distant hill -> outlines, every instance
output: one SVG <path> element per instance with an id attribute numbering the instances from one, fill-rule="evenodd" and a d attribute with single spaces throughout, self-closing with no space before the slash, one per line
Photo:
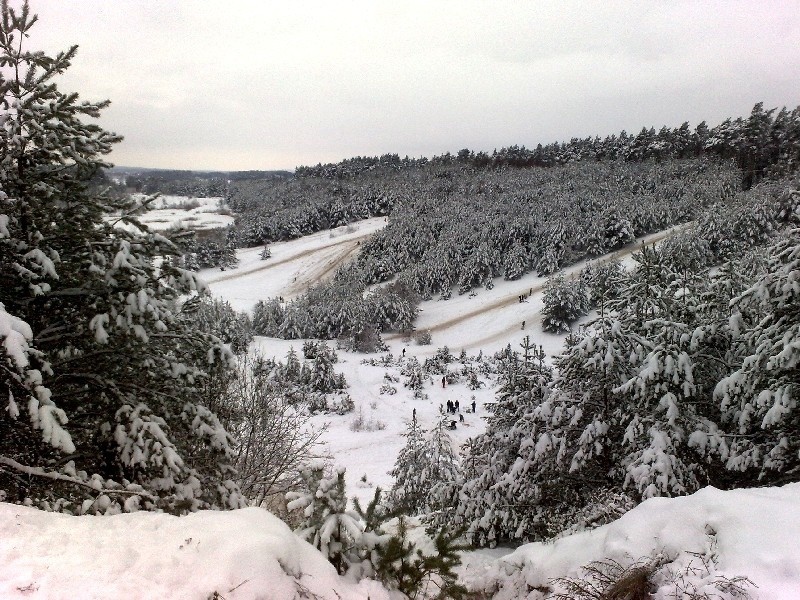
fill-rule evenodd
<path id="1" fill-rule="evenodd" d="M 105 171 L 111 176 L 136 176 L 153 177 L 166 180 L 214 179 L 218 178 L 230 180 L 288 178 L 294 177 L 294 172 L 286 170 L 263 170 L 229 171 L 183 170 L 166 169 L 142 167 L 115 166 Z"/>

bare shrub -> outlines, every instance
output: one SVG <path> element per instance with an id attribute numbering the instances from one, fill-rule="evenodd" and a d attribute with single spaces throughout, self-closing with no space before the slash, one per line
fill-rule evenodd
<path id="1" fill-rule="evenodd" d="M 201 206 L 201 202 L 195 198 L 180 202 L 177 206 L 177 208 L 188 211 L 188 210 L 192 210 Z"/>
<path id="2" fill-rule="evenodd" d="M 356 415 L 350 424 L 350 430 L 354 432 L 359 432 L 366 431 L 370 432 L 374 431 L 383 430 L 387 427 L 385 423 L 371 416 L 369 417 L 365 417 L 362 407 L 360 407 Z"/>
<path id="3" fill-rule="evenodd" d="M 547 596 L 555 600 L 648 600 L 655 590 L 651 578 L 653 574 L 661 565 L 658 560 L 648 559 L 639 560 L 626 567 L 614 560 L 608 559 L 592 562 L 582 568 L 583 576 L 579 578 L 564 577 L 555 580 L 550 584 L 564 590 Z"/>
<path id="4" fill-rule="evenodd" d="M 676 566 L 675 562 L 662 555 L 641 558 L 626 566 L 612 559 L 606 559 L 592 562 L 582 568 L 582 576 L 577 578 L 565 577 L 551 580 L 550 587 L 559 590 L 546 597 L 553 600 L 650 600 L 656 592 L 666 593 L 665 597 L 673 597 L 688 600 L 715 600 L 724 597 L 748 600 L 752 598 L 748 588 L 755 586 L 747 577 L 741 576 L 730 577 L 714 573 L 715 568 L 712 558 L 702 554 L 686 552 L 692 558 L 686 566 Z"/>
<path id="5" fill-rule="evenodd" d="M 226 428 L 234 440 L 235 464 L 238 472 L 237 481 L 243 494 L 254 504 L 275 506 L 274 497 L 281 498 L 300 481 L 300 471 L 309 460 L 318 457 L 319 439 L 325 429 L 314 429 L 309 422 L 309 416 L 299 407 L 292 405 L 266 372 L 252 369 L 259 360 L 246 356 L 239 363 L 236 376 L 227 387 L 223 403 L 228 410 Z"/>

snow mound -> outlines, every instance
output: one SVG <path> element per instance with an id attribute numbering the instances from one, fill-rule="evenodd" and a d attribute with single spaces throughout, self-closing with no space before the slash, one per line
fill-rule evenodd
<path id="1" fill-rule="evenodd" d="M 468 586 L 474 589 L 497 591 L 496 599 L 527 598 L 533 600 L 546 597 L 543 592 L 556 578 L 581 576 L 581 565 L 610 558 L 626 566 L 644 557 L 664 556 L 675 569 L 702 567 L 702 556 L 711 569 L 695 575 L 698 584 L 703 585 L 703 578 L 747 576 L 757 587 L 748 589 L 752 597 L 767 600 L 796 600 L 800 593 L 800 483 L 777 488 L 761 488 L 724 491 L 708 487 L 686 497 L 649 499 L 614 522 L 594 530 L 571 535 L 552 542 L 527 544 L 490 564 L 484 573 L 473 573 Z M 664 598 L 673 598 L 661 589 Z"/>
<path id="2" fill-rule="evenodd" d="M 356 584 L 338 576 L 330 563 L 310 545 L 299 538 L 280 520 L 262 509 L 252 508 L 226 512 L 205 511 L 182 517 L 152 513 L 139 513 L 110 516 L 72 516 L 50 513 L 0 502 L 0 597 L 6 599 L 22 598 L 75 599 L 167 599 L 172 598 L 206 600 L 216 592 L 227 600 L 312 598 L 362 600 L 388 600 L 388 593 L 372 580 Z"/>

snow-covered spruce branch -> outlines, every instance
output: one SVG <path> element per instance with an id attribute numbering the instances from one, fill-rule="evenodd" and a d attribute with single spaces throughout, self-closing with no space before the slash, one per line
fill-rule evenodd
<path id="1" fill-rule="evenodd" d="M 717 357 L 708 354 L 702 353 L 698 353 L 695 357 L 713 361 L 718 363 L 728 369 L 732 369 L 736 368 L 736 364 L 729 363 Z"/>
<path id="2" fill-rule="evenodd" d="M 98 488 L 91 484 L 76 478 L 60 473 L 53 471 L 46 471 L 39 467 L 32 467 L 24 465 L 14 460 L 4 456 L 0 456 L 0 464 L 21 473 L 29 475 L 66 483 L 77 486 L 86 488 L 98 494 L 114 494 L 135 496 L 141 496 L 153 501 L 157 501 L 156 497 L 142 490 L 137 491 L 120 489 Z"/>
<path id="3" fill-rule="evenodd" d="M 119 398 L 126 401 L 128 397 L 122 389 L 148 394 L 156 398 L 172 400 L 178 402 L 183 402 L 182 398 L 177 395 L 153 388 L 146 387 L 132 383 L 117 381 L 116 382 L 98 375 L 89 373 L 65 373 L 58 376 L 55 380 L 87 380 L 95 382 L 98 386 L 103 388 L 103 390 L 112 392 Z"/>

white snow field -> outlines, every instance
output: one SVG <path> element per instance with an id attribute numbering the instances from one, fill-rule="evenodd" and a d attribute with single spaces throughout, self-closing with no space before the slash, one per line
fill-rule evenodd
<path id="1" fill-rule="evenodd" d="M 158 197 L 151 205 L 152 209 L 140 216 L 139 220 L 154 231 L 163 231 L 175 227 L 200 230 L 206 230 L 226 227 L 234 223 L 234 216 L 219 213 L 222 208 L 223 198 L 219 197 L 198 198 L 182 196 L 163 195 Z"/>
<path id="2" fill-rule="evenodd" d="M 0 503 L 0 598 L 107 598 L 124 599 L 173 598 L 205 600 L 216 596 L 227 600 L 315 598 L 376 600 L 391 597 L 374 582 L 353 583 L 337 576 L 331 566 L 308 545 L 296 538 L 282 522 L 260 509 L 199 513 L 180 518 L 153 513 L 97 517 L 71 517 Z M 467 552 L 461 572 L 469 587 L 505 598 L 544 599 L 543 590 L 554 577 L 579 575 L 581 565 L 608 557 L 625 564 L 660 553 L 682 567 L 704 555 L 715 576 L 747 576 L 759 587 L 750 589 L 752 598 L 787 600 L 800 596 L 800 483 L 782 487 L 723 492 L 709 488 L 685 498 L 649 500 L 610 525 L 545 544 L 528 544 L 513 552 L 501 549 Z M 417 328 L 432 331 L 433 344 L 419 347 L 397 335 L 385 336 L 395 360 L 388 367 L 363 365 L 361 360 L 374 357 L 340 351 L 336 370 L 345 374 L 357 413 L 313 417 L 316 426 L 327 424 L 325 451 L 335 465 L 347 467 L 348 494 L 367 502 L 377 485 L 388 490 L 393 482 L 388 473 L 404 443 L 403 433 L 414 409 L 423 427 L 430 428 L 439 417 L 439 406 L 458 398 L 463 412 L 474 394 L 478 413 L 464 415 L 465 421 L 451 434 L 457 446 L 484 430 L 485 403 L 495 399 L 491 384 L 472 392 L 462 383 L 442 388 L 439 379 L 426 383 L 427 400 L 417 400 L 404 386 L 398 363 L 401 352 L 424 359 L 446 344 L 456 358 L 463 347 L 469 355 L 492 353 L 510 343 L 515 349 L 525 334 L 551 354 L 559 352 L 564 337 L 542 333 L 540 322 L 542 279 L 530 274 L 516 282 L 496 281 L 494 289 L 441 301 L 422 302 Z M 291 300 L 317 281 L 332 276 L 337 267 L 355 255 L 362 239 L 380 229 L 386 221 L 380 217 L 283 243 L 271 244 L 272 258 L 260 261 L 260 247 L 239 251 L 240 265 L 231 271 L 205 270 L 202 274 L 213 294 L 226 299 L 238 310 L 250 310 L 258 300 L 278 296 Z M 291 346 L 300 353 L 303 341 L 257 338 L 251 349 L 282 360 Z M 386 426 L 372 431 L 351 431 L 351 425 L 360 410 L 366 421 Z M 395 394 L 380 394 L 385 374 L 398 378 Z M 639 243 L 602 258 L 628 260 Z M 645 237 L 645 243 L 664 239 L 669 231 Z M 567 276 L 579 273 L 583 263 L 566 269 Z M 533 291 L 525 304 L 517 296 Z"/>

